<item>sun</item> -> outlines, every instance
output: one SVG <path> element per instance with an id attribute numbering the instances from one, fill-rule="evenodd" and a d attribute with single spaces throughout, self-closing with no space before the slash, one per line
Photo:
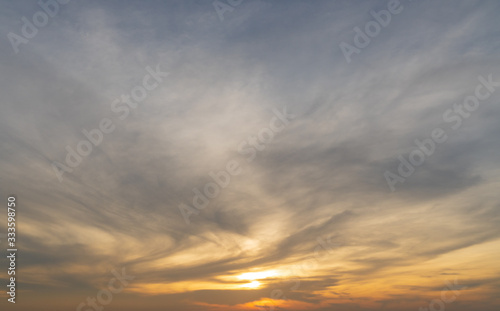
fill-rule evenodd
<path id="1" fill-rule="evenodd" d="M 252 282 L 248 283 L 245 284 L 239 286 L 241 287 L 254 289 L 259 287 L 262 285 L 261 282 L 257 281 L 263 279 L 276 276 L 279 274 L 274 270 L 267 270 L 269 271 L 254 272 L 250 272 L 244 273 L 236 277 L 239 278 L 237 279 L 250 281 Z"/>
<path id="2" fill-rule="evenodd" d="M 270 270 L 268 271 L 256 272 L 252 272 L 244 273 L 238 276 L 238 279 L 245 280 L 254 280 L 263 279 L 276 276 L 279 274 L 274 270 Z"/>
<path id="3" fill-rule="evenodd" d="M 252 282 L 241 285 L 240 287 L 245 288 L 250 288 L 255 289 L 253 288 L 257 288 L 262 284 L 258 281 L 254 281 L 256 280 L 252 281 Z"/>

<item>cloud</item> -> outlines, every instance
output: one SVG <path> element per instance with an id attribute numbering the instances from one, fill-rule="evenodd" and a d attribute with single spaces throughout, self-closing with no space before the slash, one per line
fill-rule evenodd
<path id="1" fill-rule="evenodd" d="M 194 1 L 146 2 L 70 2 L 15 55 L 5 34 L 21 31 L 21 16 L 32 16 L 40 7 L 23 3 L 1 3 L 1 52 L 0 195 L 17 194 L 19 205 L 20 300 L 26 298 L 25 310 L 42 305 L 48 308 L 74 307 L 88 296 L 95 295 L 109 280 L 111 270 L 126 267 L 138 278 L 106 308 L 160 310 L 164 307 L 180 310 L 249 310 L 267 302 L 275 288 L 284 291 L 288 301 L 279 301 L 283 309 L 349 310 L 402 309 L 425 306 L 440 293 L 443 278 L 458 277 L 469 289 L 453 305 L 456 310 L 496 310 L 498 299 L 497 249 L 500 236 L 497 188 L 498 121 L 500 92 L 496 91 L 454 132 L 443 119 L 443 112 L 474 92 L 479 74 L 500 81 L 495 28 L 499 7 L 496 1 L 471 2 L 459 1 L 453 7 L 429 1 L 417 2 L 400 1 L 405 9 L 348 64 L 338 45 L 353 39 L 353 28 L 371 21 L 370 10 L 383 10 L 388 2 L 272 1 L 244 1 L 220 21 L 211 2 Z M 383 175 L 386 170 L 397 170 L 399 154 L 407 157 L 415 147 L 414 140 L 428 138 L 435 127 L 442 127 L 450 137 L 392 194 Z M 232 177 L 230 184 L 186 225 L 177 206 L 191 203 L 194 188 L 200 189 L 211 180 L 209 172 L 223 170 L 229 160 L 237 160 L 243 173 Z M 86 138 L 81 131 L 97 128 L 102 117 L 111 119 L 116 128 L 59 183 L 51 163 L 64 163 L 68 150 Z M 296 116 L 250 163 L 238 152 L 239 144 L 269 125 L 274 109 L 285 108 Z M 159 66 L 170 74 L 123 120 L 111 109 L 113 101 L 142 83 L 147 68 Z M 260 288 L 242 290 L 239 273 L 278 270 L 280 276 L 261 280 Z M 317 249 L 319 238 L 336 246 L 331 250 Z M 60 291 L 66 294 L 64 301 L 54 299 Z M 293 280 L 301 280 L 298 288 L 291 290 Z"/>

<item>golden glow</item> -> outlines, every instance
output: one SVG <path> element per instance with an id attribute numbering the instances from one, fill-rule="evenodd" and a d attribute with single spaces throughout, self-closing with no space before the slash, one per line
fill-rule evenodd
<path id="1" fill-rule="evenodd" d="M 252 272 L 244 273 L 238 276 L 238 279 L 245 280 L 254 280 L 267 278 L 276 276 L 278 275 L 276 271 L 274 270 L 270 270 L 268 271 L 256 272 Z"/>
<path id="2" fill-rule="evenodd" d="M 241 285 L 241 287 L 246 288 L 257 288 L 262 284 L 258 281 L 252 281 L 252 282 L 245 284 Z"/>

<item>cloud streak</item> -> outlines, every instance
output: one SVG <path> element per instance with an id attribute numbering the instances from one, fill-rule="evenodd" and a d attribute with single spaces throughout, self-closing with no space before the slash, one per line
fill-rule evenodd
<path id="1" fill-rule="evenodd" d="M 111 310 L 257 310 L 260 305 L 290 310 L 416 310 L 439 298 L 445 281 L 458 277 L 458 283 L 468 287 L 445 309 L 493 311 L 500 305 L 498 263 L 500 238 L 498 193 L 499 92 L 494 92 L 456 131 L 448 131 L 448 139 L 393 193 L 389 189 L 383 172 L 397 168 L 399 154 L 407 158 L 415 147 L 413 140 L 430 137 L 433 128 L 449 126 L 442 118 L 442 113 L 474 92 L 480 75 L 499 81 L 497 18 L 500 7 L 496 1 L 458 1 L 452 6 L 439 2 L 401 2 L 405 8 L 348 64 L 338 44 L 352 40 L 353 28 L 373 20 L 369 12 L 387 9 L 387 1 L 244 1 L 221 20 L 210 1 L 124 2 L 70 2 L 34 37 L 15 54 L 6 34 L 22 26 L 20 19 L 39 10 L 35 3 L 0 3 L 2 33 L 0 61 L 2 98 L 0 120 L 0 197 L 16 194 L 19 205 L 19 310 L 72 309 L 107 286 L 111 270 L 126 267 L 136 278 L 105 308 Z M 230 159 L 239 161 L 242 171 L 186 225 L 178 205 L 193 202 L 193 188 L 202 189 L 212 180 L 208 172 L 223 170 Z M 61 183 L 51 164 L 66 158 L 66 145 L 75 147 L 103 118 L 112 119 L 115 127 Z M 115 99 L 143 84 L 147 66 L 157 65 L 170 75 L 122 120 L 110 109 Z M 239 145 L 269 126 L 274 110 L 284 107 L 296 117 L 248 162 Z M 337 246 L 308 269 L 297 269 L 314 255 L 320 237 Z M 240 287 L 252 281 L 238 279 L 239 274 L 276 270 L 278 275 L 257 280 L 261 285 L 255 289 Z M 272 290 L 282 289 L 287 299 L 271 299 Z M 0 224 L 0 232 L 6 232 L 5 222 Z M 297 278 L 301 286 L 291 290 Z"/>

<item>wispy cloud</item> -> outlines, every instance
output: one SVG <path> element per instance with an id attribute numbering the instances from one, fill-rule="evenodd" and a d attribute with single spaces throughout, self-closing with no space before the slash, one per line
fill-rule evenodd
<path id="1" fill-rule="evenodd" d="M 467 289 L 445 309 L 490 311 L 500 306 L 498 263 L 499 254 L 498 153 L 500 92 L 494 92 L 448 139 L 393 193 L 388 187 L 383 173 L 398 166 L 398 155 L 408 156 L 415 147 L 412 141 L 429 137 L 433 128 L 448 126 L 442 119 L 443 112 L 473 93 L 480 74 L 500 82 L 498 32 L 499 5 L 496 1 L 418 2 L 400 1 L 405 8 L 348 64 L 338 44 L 352 40 L 353 28 L 374 19 L 370 12 L 387 8 L 387 1 L 244 1 L 220 21 L 211 1 L 125 2 L 68 2 L 39 33 L 15 53 L 6 34 L 21 27 L 21 18 L 41 9 L 34 3 L 1 3 L 1 54 L 0 197 L 16 193 L 19 204 L 19 224 L 20 306 L 22 310 L 72 308 L 107 286 L 111 270 L 126 267 L 135 278 L 109 305 L 109 310 L 257 310 L 257 306 L 269 306 L 273 289 L 284 289 L 287 300 L 274 299 L 275 308 L 291 310 L 415 310 L 440 297 L 444 281 L 456 277 Z M 230 159 L 241 161 L 243 171 L 186 226 L 178 206 L 193 199 L 192 188 L 202 189 L 211 179 L 208 172 L 222 170 Z M 66 157 L 65 147 L 86 139 L 81 130 L 96 128 L 102 118 L 114 118 L 116 128 L 60 183 L 50 164 Z M 110 108 L 113 100 L 143 83 L 146 67 L 159 65 L 170 76 L 121 121 Z M 239 144 L 269 125 L 274 109 L 285 107 L 297 117 L 249 163 L 238 150 Z M 292 269 L 314 255 L 318 237 L 327 237 L 339 246 L 317 261 L 312 269 Z M 257 280 L 259 288 L 240 287 L 252 281 L 237 279 L 242 273 L 278 270 L 278 275 Z M 300 288 L 291 290 L 295 278 L 300 278 Z M 3 221 L 0 232 L 7 232 Z"/>

